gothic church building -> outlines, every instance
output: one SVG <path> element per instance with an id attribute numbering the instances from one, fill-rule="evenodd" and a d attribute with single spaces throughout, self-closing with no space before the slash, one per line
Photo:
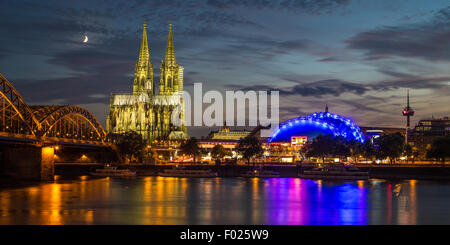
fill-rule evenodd
<path id="1" fill-rule="evenodd" d="M 146 24 L 144 23 L 142 38 L 138 62 L 135 66 L 133 86 L 133 94 L 112 94 L 110 100 L 110 108 L 107 117 L 107 129 L 108 133 L 120 134 L 130 131 L 134 131 L 141 135 L 145 142 L 149 143 L 155 140 L 174 140 L 187 138 L 187 131 L 184 120 L 183 79 L 183 67 L 176 62 L 172 30 L 172 25 L 169 23 L 169 31 L 165 57 L 160 66 L 160 77 L 158 93 L 155 91 L 154 74 L 153 64 L 151 63 L 146 30 Z M 174 123 L 173 118 L 177 118 L 178 123 Z"/>

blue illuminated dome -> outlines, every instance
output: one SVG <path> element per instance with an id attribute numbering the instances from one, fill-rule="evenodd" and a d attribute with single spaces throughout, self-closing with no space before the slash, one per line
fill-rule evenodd
<path id="1" fill-rule="evenodd" d="M 341 136 L 348 140 L 356 140 L 360 142 L 364 142 L 364 135 L 359 127 L 349 119 L 338 115 L 327 112 L 318 112 L 305 117 L 301 117 L 290 119 L 280 124 L 278 128 L 272 132 L 271 136 L 268 140 L 268 142 L 282 142 L 291 141 L 291 137 L 296 136 L 307 136 L 308 140 L 313 138 L 320 134 L 325 135 L 330 134 L 336 136 Z"/>

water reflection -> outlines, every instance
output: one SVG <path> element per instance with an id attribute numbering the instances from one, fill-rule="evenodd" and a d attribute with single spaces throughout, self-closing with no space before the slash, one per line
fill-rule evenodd
<path id="1" fill-rule="evenodd" d="M 449 199 L 450 183 L 418 181 L 414 180 L 392 182 L 383 180 L 355 181 L 331 181 L 288 178 L 259 179 L 231 178 L 191 179 L 184 178 L 146 177 L 132 180 L 107 178 L 99 179 L 91 179 L 87 176 L 82 176 L 75 180 L 65 180 L 59 177 L 55 183 L 49 183 L 23 188 L 0 190 L 0 224 L 152 224 L 156 225 L 175 224 L 449 224 L 450 221 L 442 218 L 450 215 Z"/>

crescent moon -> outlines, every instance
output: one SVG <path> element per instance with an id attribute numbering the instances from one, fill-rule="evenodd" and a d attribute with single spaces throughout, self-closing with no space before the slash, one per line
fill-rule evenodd
<path id="1" fill-rule="evenodd" d="M 83 41 L 83 43 L 87 43 L 88 41 L 88 36 L 86 34 L 85 37 Z"/>

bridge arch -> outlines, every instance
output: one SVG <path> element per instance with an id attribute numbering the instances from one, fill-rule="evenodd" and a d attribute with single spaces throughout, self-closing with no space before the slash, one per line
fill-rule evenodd
<path id="1" fill-rule="evenodd" d="M 105 142 L 106 138 L 106 133 L 101 125 L 91 113 L 82 107 L 74 105 L 60 106 L 62 105 L 38 106 L 29 106 L 12 85 L 4 76 L 0 74 L 0 133 L 7 133 L 6 137 L 15 137 L 22 138 L 32 136 L 37 139 L 44 137 L 52 137 L 69 139 L 74 140 L 87 140 L 99 142 Z M 11 136 L 11 132 L 16 135 Z"/>
<path id="2" fill-rule="evenodd" d="M 51 112 L 40 120 L 40 124 L 42 128 L 41 135 L 44 137 L 74 138 L 99 141 L 104 141 L 106 137 L 106 133 L 101 125 L 91 113 L 82 107 L 74 105 L 69 105 L 67 106 L 59 106 L 55 108 L 52 108 Z"/>
<path id="3" fill-rule="evenodd" d="M 0 131 L 5 132 L 21 134 L 31 134 L 37 137 L 40 129 L 40 125 L 33 112 L 30 108 L 25 102 L 18 92 L 12 85 L 4 76 L 0 74 L 0 98 L 2 104 L 0 114 Z"/>

